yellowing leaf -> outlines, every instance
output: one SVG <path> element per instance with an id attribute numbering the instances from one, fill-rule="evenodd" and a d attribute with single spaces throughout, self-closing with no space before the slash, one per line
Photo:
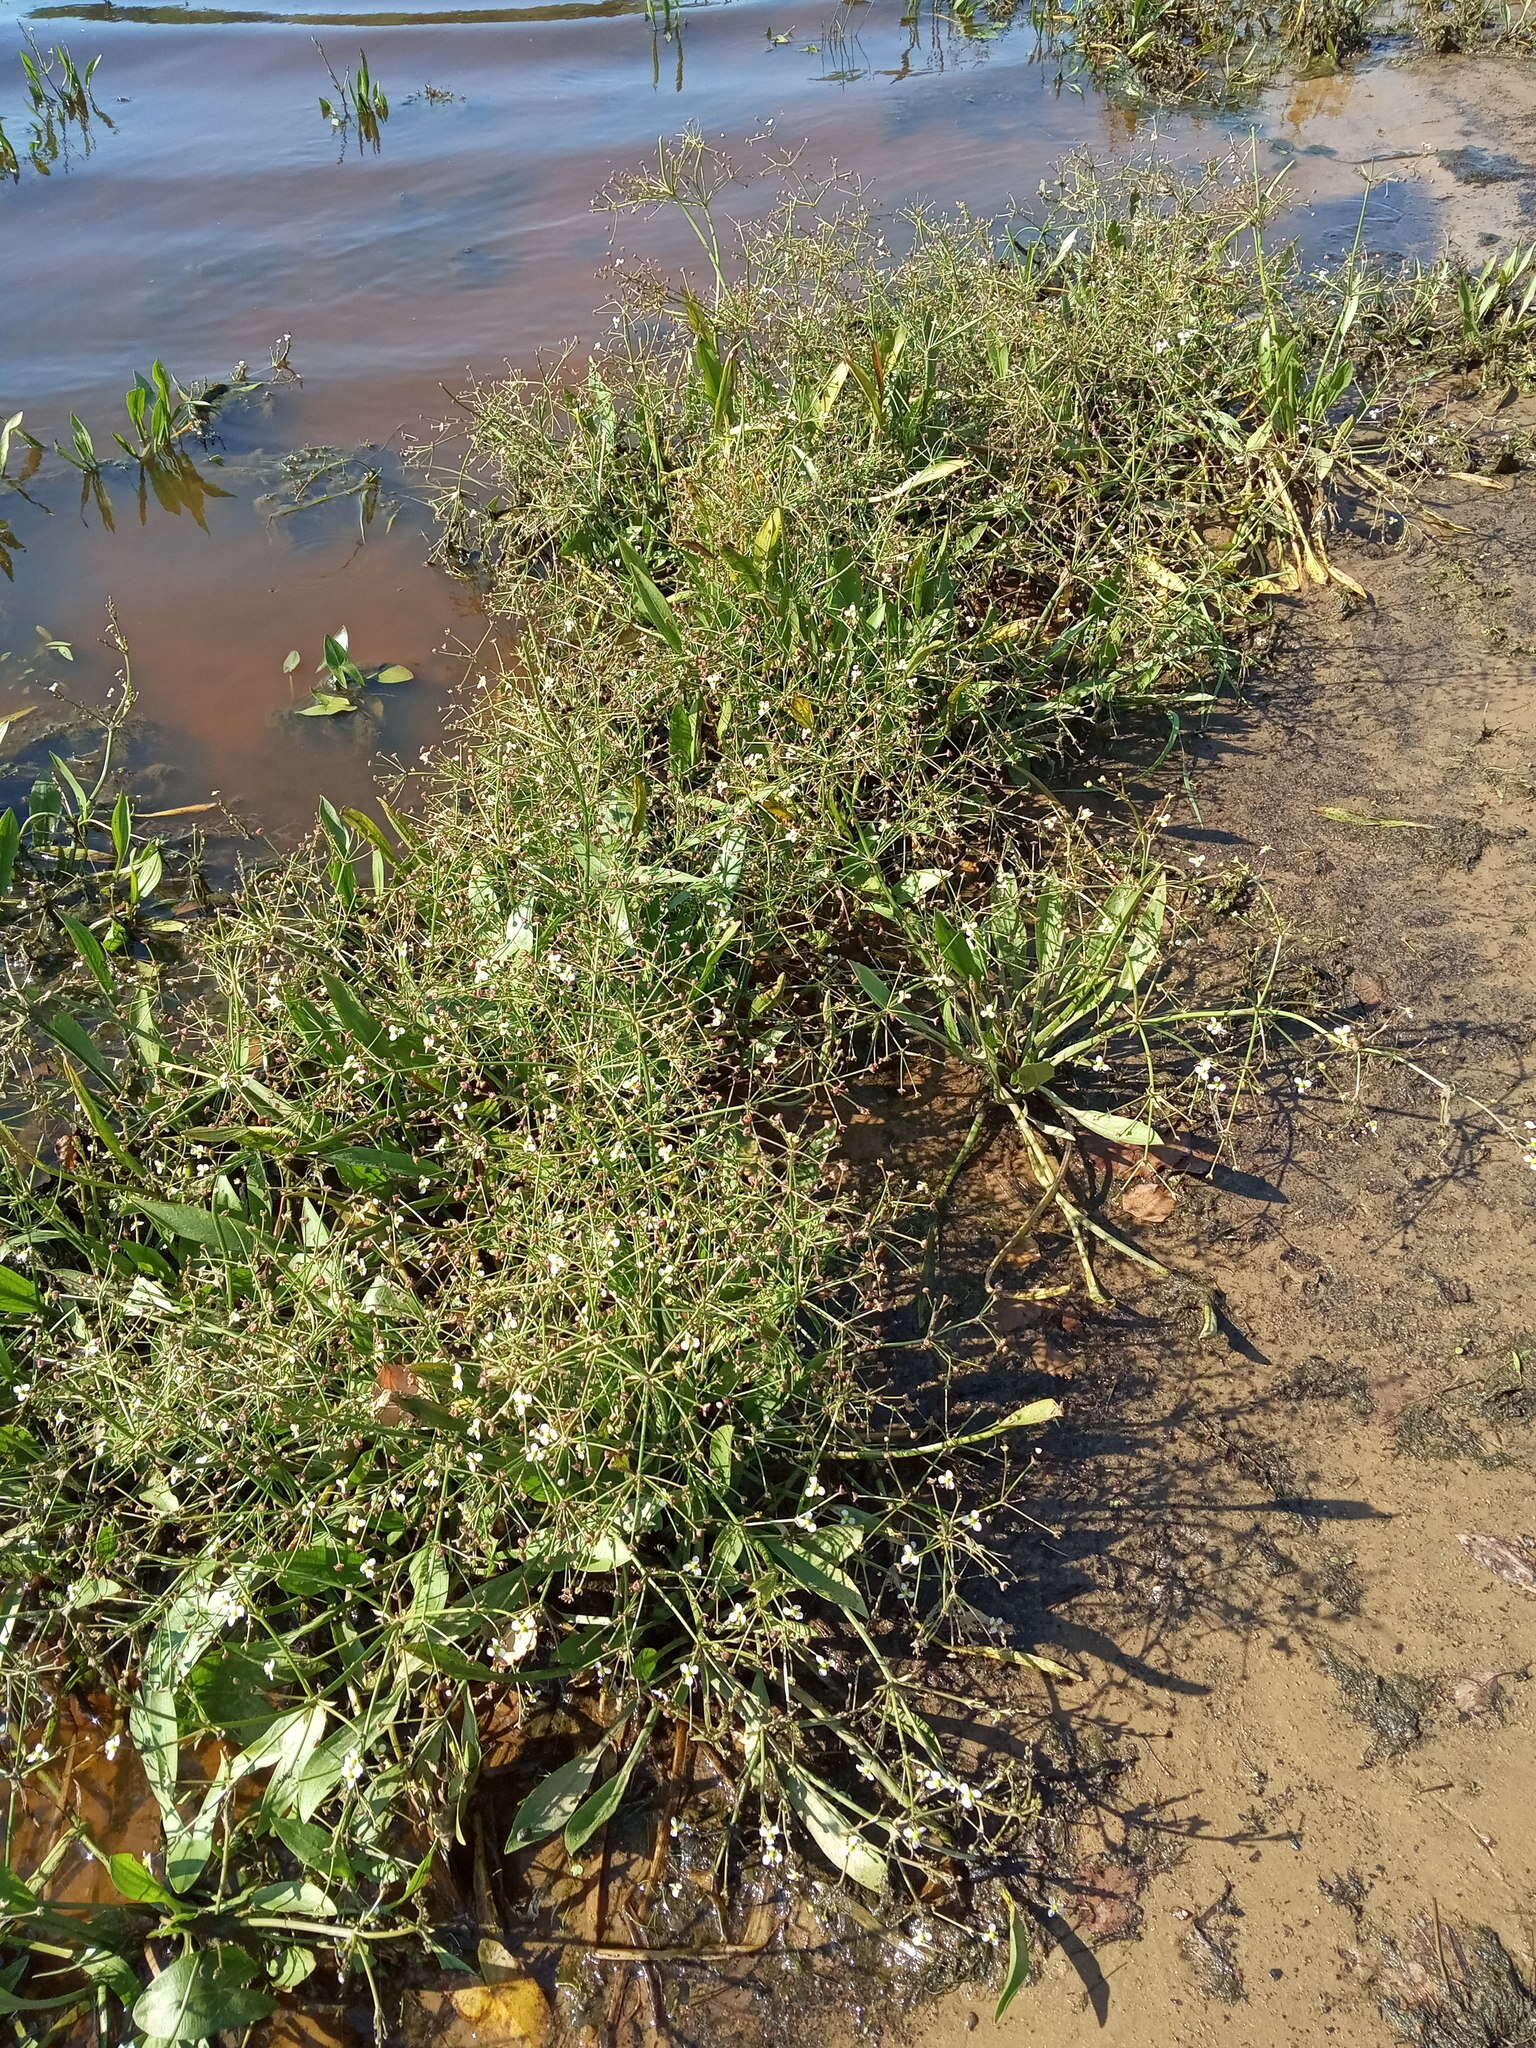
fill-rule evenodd
<path id="1" fill-rule="evenodd" d="M 869 502 L 878 503 L 894 501 L 923 486 L 943 479 L 970 465 L 970 458 L 960 457 L 934 463 L 904 480 L 891 490 L 875 495 Z"/>
<path id="2" fill-rule="evenodd" d="M 552 2023 L 549 2003 L 541 1987 L 531 1977 L 523 1976 L 490 1984 L 465 1986 L 450 1993 L 452 2005 L 459 2016 L 474 2028 L 482 2040 L 489 2042 L 531 2044 L 531 2048 L 541 2048 L 549 2035 Z"/>

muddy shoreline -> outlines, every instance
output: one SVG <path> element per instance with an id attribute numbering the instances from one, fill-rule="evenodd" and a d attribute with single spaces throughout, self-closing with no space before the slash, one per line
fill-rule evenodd
<path id="1" fill-rule="evenodd" d="M 1052 1592 L 1031 1623 L 1091 1676 L 1088 1698 L 1062 1715 L 1134 1761 L 1131 1776 L 1087 1829 L 1061 1906 L 1095 1956 L 1092 1974 L 1058 1953 L 1010 2040 L 1027 2027 L 1057 2043 L 1414 2041 L 1465 2008 L 1447 1994 L 1486 1927 L 1523 1963 L 1530 1955 L 1533 1593 L 1518 1564 L 1532 1529 L 1533 1176 L 1467 1096 L 1530 1130 L 1536 1110 L 1530 992 L 1536 738 L 1531 499 L 1523 476 L 1508 493 L 1445 485 L 1429 502 L 1464 531 L 1357 549 L 1347 558 L 1371 605 L 1320 598 L 1290 609 L 1242 707 L 1216 720 L 1193 769 L 1179 840 L 1260 874 L 1319 983 L 1366 1034 L 1447 1082 L 1451 1101 L 1404 1068 L 1366 1063 L 1358 1093 L 1311 1089 L 1295 1114 L 1248 1121 L 1228 1189 L 1175 1177 L 1171 1212 L 1146 1240 L 1222 1289 L 1231 1342 L 1183 1347 L 1131 1276 L 1109 1325 L 1043 1337 L 1076 1425 L 1048 1519 L 1071 1532 L 1034 1561 Z M 968 2031 L 979 2006 L 964 1998 L 917 2033 L 938 2048 Z M 1422 831 L 1330 822 L 1322 807 L 1412 820 Z"/>

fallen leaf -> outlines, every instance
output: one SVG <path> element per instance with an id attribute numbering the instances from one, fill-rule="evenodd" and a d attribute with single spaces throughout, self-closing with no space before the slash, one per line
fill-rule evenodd
<path id="1" fill-rule="evenodd" d="M 1432 830 L 1432 826 L 1423 822 L 1377 814 L 1341 805 L 1318 807 L 1318 814 L 1331 821 L 1363 828 L 1389 829 Z"/>
<path id="2" fill-rule="evenodd" d="M 1486 1672 L 1471 1674 L 1455 1683 L 1451 1691 L 1452 1702 L 1462 1720 L 1476 1720 L 1483 1719 L 1498 1711 L 1502 1703 L 1502 1690 L 1497 1673 Z"/>
<path id="3" fill-rule="evenodd" d="M 1165 1221 L 1175 1207 L 1176 1200 L 1173 1191 L 1157 1180 L 1143 1180 L 1135 1183 L 1121 1195 L 1119 1205 L 1123 1214 L 1137 1223 L 1151 1225 Z"/>
<path id="4" fill-rule="evenodd" d="M 526 1974 L 517 1960 L 501 1941 L 492 1936 L 480 1939 L 477 1950 L 477 1959 L 484 1984 L 491 1985 L 521 1981 Z"/>
<path id="5" fill-rule="evenodd" d="M 385 1426 L 395 1426 L 404 1420 L 406 1412 L 396 1397 L 400 1395 L 419 1396 L 423 1391 L 421 1380 L 411 1367 L 402 1363 L 380 1363 L 375 1371 L 378 1389 L 373 1405 L 374 1419 Z"/>
<path id="6" fill-rule="evenodd" d="M 1463 1533 L 1458 1540 L 1470 1557 L 1509 1585 L 1524 1590 L 1536 1592 L 1536 1564 L 1518 1548 L 1500 1538 L 1472 1533 Z"/>
<path id="7" fill-rule="evenodd" d="M 499 2043 L 522 2042 L 541 2048 L 551 2030 L 551 2011 L 543 1990 L 533 1979 L 525 1975 L 488 1984 L 473 1985 L 451 1991 L 451 2001 L 459 2016 L 474 2025 L 485 2040 Z"/>

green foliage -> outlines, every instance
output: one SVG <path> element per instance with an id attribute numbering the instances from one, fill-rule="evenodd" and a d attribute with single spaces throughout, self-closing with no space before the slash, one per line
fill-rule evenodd
<path id="1" fill-rule="evenodd" d="M 365 51 L 359 50 L 357 70 L 349 74 L 338 75 L 325 54 L 323 47 L 316 43 L 331 80 L 334 97 L 320 96 L 319 108 L 325 119 L 344 137 L 349 132 L 355 135 L 360 151 L 367 146 L 377 153 L 381 147 L 383 125 L 389 118 L 389 105 L 385 91 L 372 76 Z"/>
<path id="2" fill-rule="evenodd" d="M 120 1916 L 61 1927 L 23 1871 L 3 1900 L 7 1936 L 26 1955 L 69 1956 L 155 2034 L 242 2026 L 319 1951 L 360 1969 L 388 1942 L 443 1953 L 422 1886 L 464 1832 L 484 1721 L 507 1694 L 571 1706 L 589 1729 L 520 1788 L 511 1839 L 579 1851 L 664 1778 L 654 1751 L 683 1729 L 719 1759 L 735 1790 L 720 1849 L 726 1879 L 782 1842 L 904 1910 L 958 1861 L 994 1868 L 1029 1816 L 1030 1791 L 1003 1773 L 962 1780 L 926 1687 L 924 1654 L 992 1647 L 974 1600 L 1055 1401 L 977 1402 L 958 1328 L 934 1318 L 918 1387 L 887 1316 L 912 1207 L 835 1173 L 833 1103 L 897 1052 L 965 1069 L 1039 1190 L 1019 1232 L 1077 1252 L 1093 1292 L 1092 1149 L 1151 1145 L 1176 1116 L 1220 1129 L 1275 1024 L 1264 952 L 1219 997 L 1189 992 L 1212 904 L 1098 785 L 1104 736 L 1140 714 L 1178 718 L 1213 701 L 1263 594 L 1326 577 L 1334 487 L 1391 492 L 1416 458 L 1405 405 L 1364 463 L 1358 437 L 1400 358 L 1514 364 L 1531 339 L 1523 310 L 1464 329 L 1456 272 L 1311 280 L 1261 242 L 1250 202 L 1152 170 L 1069 190 L 1035 231 L 915 223 L 911 254 L 892 265 L 859 226 L 791 213 L 726 262 L 709 209 L 719 164 L 689 139 L 629 196 L 682 205 L 711 266 L 712 288 L 643 311 L 580 369 L 475 395 L 473 465 L 497 493 L 481 524 L 497 610 L 520 621 L 517 657 L 402 815 L 324 805 L 313 848 L 254 882 L 203 940 L 189 1003 L 164 1033 L 143 1005 L 138 945 L 84 897 L 57 906 L 90 1024 L 61 1004 L 41 1022 L 63 1075 L 38 1123 L 0 1145 L 0 1564 L 6 1716 L 40 1771 L 52 1762 L 45 1694 L 68 1671 L 113 1695 L 162 1818 L 156 1856 L 119 1872 Z M 129 812 L 61 776 L 0 837 L 13 877 L 89 832 L 120 876 L 147 859 Z M 403 677 L 361 668 L 343 632 L 324 642 L 316 704 Z M 25 1018 L 9 1042 L 6 1098 L 21 1099 L 35 1038 Z M 183 1950 L 150 1988 L 137 1975 L 146 1940 Z M 1069 771 L 1094 784 L 1088 806 L 1048 794 Z M 1005 1997 L 1030 1969 L 1017 1919 Z"/>
<path id="3" fill-rule="evenodd" d="M 114 125 L 93 98 L 91 87 L 101 57 L 92 58 L 82 72 L 64 44 L 43 52 L 29 31 L 24 31 L 25 46 L 18 54 L 31 119 L 23 152 L 36 173 L 47 176 L 58 162 L 67 161 L 75 144 L 88 156 L 94 145 L 93 123 L 111 130 Z M 0 177 L 18 181 L 21 175 L 22 157 L 0 123 Z"/>

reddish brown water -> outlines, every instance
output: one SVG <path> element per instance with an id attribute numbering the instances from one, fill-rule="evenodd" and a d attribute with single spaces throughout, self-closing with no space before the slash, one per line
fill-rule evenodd
<path id="1" fill-rule="evenodd" d="M 102 60 L 94 90 L 114 129 L 97 131 L 93 151 L 0 189 L 0 248 L 6 265 L 0 405 L 46 442 L 67 434 L 72 410 L 107 447 L 133 373 L 160 355 L 181 378 L 223 377 L 241 357 L 261 369 L 274 336 L 290 334 L 302 382 L 222 418 L 201 519 L 139 502 L 132 470 L 109 474 L 115 531 L 80 496 L 79 478 L 50 453 L 21 497 L 0 490 L 0 509 L 24 549 L 0 592 L 0 710 L 70 695 L 95 702 L 112 669 L 101 640 L 104 600 L 114 598 L 130 640 L 156 800 L 193 803 L 216 789 L 279 833 L 303 826 L 319 793 L 357 801 L 381 756 L 411 759 L 437 726 L 486 629 L 467 590 L 425 565 L 430 521 L 419 501 L 360 536 L 355 499 L 274 520 L 259 502 L 283 453 L 308 443 L 380 445 L 387 477 L 404 490 L 394 450 L 451 411 L 441 390 L 591 331 L 613 224 L 590 205 L 600 185 L 690 120 L 753 162 L 776 145 L 857 172 L 891 210 L 919 199 L 986 210 L 1025 200 L 1065 151 L 1218 153 L 1252 133 L 1252 119 L 1211 114 L 1139 119 L 1063 82 L 1026 24 L 977 39 L 928 4 L 905 16 L 897 0 L 746 0 L 688 11 L 663 35 L 636 10 L 606 1 L 517 11 L 389 14 L 88 6 L 0 17 L 0 115 L 17 138 L 20 30 Z M 1421 146 L 1424 114 L 1396 71 L 1270 94 L 1258 110 L 1260 167 L 1295 158 L 1297 196 L 1315 203 L 1308 234 L 1324 250 L 1352 232 L 1364 154 Z M 292 720 L 282 661 L 290 647 L 318 660 L 321 635 L 346 623 L 360 661 L 405 662 L 418 680 L 389 694 L 382 719 Z M 362 42 L 392 104 L 378 155 L 344 148 L 316 107 L 329 82 L 311 37 L 319 33 L 340 70 Z M 1377 199 L 1376 232 L 1411 242 L 1429 238 L 1432 194 L 1400 181 Z M 680 258 L 685 246 L 658 227 L 626 223 L 623 246 Z M 38 626 L 72 644 L 74 664 L 38 652 Z M 729 199 L 750 210 L 767 186 L 745 182 Z"/>

